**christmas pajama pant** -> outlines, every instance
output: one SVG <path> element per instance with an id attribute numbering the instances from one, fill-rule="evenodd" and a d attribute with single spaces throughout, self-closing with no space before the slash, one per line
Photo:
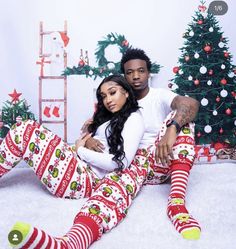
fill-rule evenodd
<path id="1" fill-rule="evenodd" d="M 100 226 L 104 233 L 109 231 L 123 220 L 126 216 L 132 201 L 144 184 L 158 184 L 164 182 L 168 177 L 171 169 L 155 162 L 155 144 L 146 149 L 139 149 L 134 159 L 129 167 L 120 172 L 112 172 L 99 179 L 87 163 L 79 159 L 71 147 L 56 135 L 43 126 L 32 120 L 24 122 L 16 123 L 10 130 L 0 146 L 0 177 L 8 172 L 22 159 L 31 167 L 41 181 L 51 193 L 57 197 L 75 199 L 89 197 L 80 211 L 76 216 L 74 222 L 81 216 L 88 216 L 95 220 Z M 194 145 L 193 124 L 183 127 L 173 148 L 175 158 L 172 162 L 192 166 L 194 159 Z M 174 114 L 170 114 L 167 118 L 165 122 L 156 143 L 165 132 L 166 123 Z"/>

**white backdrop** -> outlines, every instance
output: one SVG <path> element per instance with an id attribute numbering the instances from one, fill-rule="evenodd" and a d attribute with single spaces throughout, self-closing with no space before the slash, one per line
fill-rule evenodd
<path id="1" fill-rule="evenodd" d="M 63 30 L 64 20 L 68 21 L 68 35 L 70 39 L 68 47 L 68 66 L 78 65 L 80 49 L 89 51 L 90 66 L 97 66 L 94 55 L 97 45 L 97 41 L 102 40 L 108 33 L 112 32 L 124 35 L 132 46 L 144 49 L 153 61 L 163 66 L 158 76 L 154 78 L 152 85 L 156 87 L 167 87 L 168 81 L 173 77 L 172 68 L 177 64 L 177 60 L 180 53 L 179 49 L 183 44 L 182 35 L 185 31 L 188 23 L 192 22 L 192 17 L 200 2 L 195 0 L 173 0 L 169 1 L 153 0 L 98 0 L 49 0 L 0 0 L 0 53 L 1 57 L 0 70 L 0 109 L 3 102 L 11 98 L 7 95 L 15 89 L 22 94 L 21 98 L 25 98 L 31 106 L 31 110 L 38 118 L 38 85 L 39 67 L 36 63 L 39 53 L 39 22 L 43 21 L 46 30 Z M 68 141 L 73 142 L 79 134 L 79 128 L 86 119 L 91 116 L 93 109 L 93 89 L 95 85 L 91 78 L 86 79 L 85 76 L 69 76 L 68 81 Z M 235 14 L 236 4 L 235 0 L 226 0 L 229 8 L 227 14 L 216 17 L 225 36 L 229 38 L 229 50 L 234 56 L 232 63 L 236 64 L 236 37 L 234 24 L 236 20 Z M 50 128 L 60 135 L 60 131 L 54 126 Z M 213 1 L 206 1 L 207 5 Z"/>

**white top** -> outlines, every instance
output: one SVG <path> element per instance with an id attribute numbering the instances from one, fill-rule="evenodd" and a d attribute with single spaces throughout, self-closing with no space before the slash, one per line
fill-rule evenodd
<path id="1" fill-rule="evenodd" d="M 170 107 L 173 100 L 177 95 L 171 91 L 163 88 L 150 88 L 148 94 L 143 98 L 139 100 L 138 101 L 140 108 L 141 106 L 140 110 L 143 116 L 145 127 L 145 131 L 139 147 L 141 148 L 145 148 L 149 146 L 154 144 L 158 134 L 165 119 L 168 114 L 172 111 L 171 107 Z"/>
<path id="2" fill-rule="evenodd" d="M 78 147 L 77 153 L 81 159 L 89 163 L 93 170 L 97 175 L 97 176 L 102 178 L 105 174 L 112 171 L 118 167 L 117 163 L 112 160 L 114 155 L 109 153 L 109 147 L 106 138 L 105 134 L 105 130 L 109 123 L 108 121 L 99 126 L 94 137 L 94 138 L 99 140 L 103 144 L 105 148 L 103 153 L 98 152 L 88 149 L 84 147 Z M 125 123 L 123 128 L 122 135 L 124 143 L 124 147 L 125 157 L 122 161 L 125 167 L 128 167 L 132 161 L 139 146 L 139 144 L 144 132 L 144 124 L 142 116 L 140 112 L 141 111 L 137 111 L 132 113 L 131 114 Z"/>

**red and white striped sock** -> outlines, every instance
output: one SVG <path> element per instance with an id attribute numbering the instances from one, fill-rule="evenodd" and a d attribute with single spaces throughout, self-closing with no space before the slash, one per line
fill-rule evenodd
<path id="1" fill-rule="evenodd" d="M 14 225 L 8 236 L 9 241 L 11 246 L 15 249 L 46 249 L 44 248 L 51 249 L 86 249 L 98 238 L 99 234 L 99 228 L 93 220 L 86 217 L 87 224 L 81 222 L 74 224 L 68 233 L 64 236 L 60 238 L 56 238 L 51 236 L 47 234 L 43 231 L 37 228 L 32 227 L 28 224 L 19 222 Z"/>
<path id="2" fill-rule="evenodd" d="M 189 213 L 185 206 L 185 199 L 187 184 L 188 182 L 189 172 L 182 170 L 173 170 L 171 174 L 171 191 L 168 200 L 167 214 L 177 231 L 182 234 L 182 236 L 186 239 L 199 239 L 200 235 L 200 227 L 198 223 Z"/>

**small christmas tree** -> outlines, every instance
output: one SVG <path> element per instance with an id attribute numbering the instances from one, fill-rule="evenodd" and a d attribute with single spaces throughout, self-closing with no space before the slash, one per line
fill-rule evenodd
<path id="1" fill-rule="evenodd" d="M 1 111 L 0 112 L 0 138 L 4 138 L 9 130 L 11 126 L 17 122 L 23 121 L 29 119 L 31 119 L 36 120 L 34 115 L 29 109 L 30 106 L 27 103 L 25 99 L 21 100 L 19 100 L 19 95 L 20 97 L 21 93 L 17 93 L 15 89 L 14 92 L 8 95 L 12 97 L 12 101 L 7 100 L 4 104 Z"/>
<path id="2" fill-rule="evenodd" d="M 214 142 L 227 142 L 233 147 L 236 143 L 236 67 L 231 64 L 232 58 L 227 46 L 228 40 L 223 34 L 214 15 L 206 12 L 205 2 L 201 1 L 201 4 L 196 12 L 192 22 L 188 26 L 187 30 L 184 34 L 185 41 L 184 45 L 181 49 L 181 55 L 178 60 L 179 66 L 172 68 L 176 76 L 171 80 L 176 84 L 168 84 L 177 94 L 190 96 L 196 99 L 200 102 L 200 107 L 198 115 L 195 121 L 196 141 L 199 144 L 208 144 Z"/>

